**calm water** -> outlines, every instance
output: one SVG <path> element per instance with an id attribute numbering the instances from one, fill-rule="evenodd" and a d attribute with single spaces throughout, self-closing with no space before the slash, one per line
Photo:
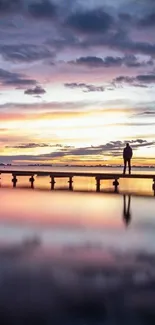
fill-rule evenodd
<path id="1" fill-rule="evenodd" d="M 122 173 L 122 168 L 114 168 L 92 167 L 42 167 L 13 166 L 9 167 L 1 167 L 0 169 L 9 170 L 20 170 L 43 171 L 68 171 L 85 172 L 114 173 Z M 153 182 L 152 180 L 136 179 L 122 179 L 118 182 L 120 183 L 119 190 L 122 193 L 126 192 L 127 193 L 144 194 L 153 195 L 152 186 Z M 74 177 L 73 187 L 75 191 L 77 190 L 94 191 L 96 190 L 96 182 L 94 178 L 82 177 L 83 178 Z M 34 187 L 37 189 L 46 189 L 50 190 L 50 177 L 36 177 L 35 180 Z M 132 173 L 135 174 L 151 174 L 155 175 L 155 168 L 133 168 Z M 12 187 L 12 181 L 11 183 L 12 176 L 10 175 L 1 175 L 1 179 L 0 184 L 1 187 Z M 113 191 L 113 180 L 101 180 L 101 191 Z M 68 189 L 68 179 L 57 179 L 56 182 L 55 189 Z M 23 177 L 18 177 L 17 187 L 30 187 L 29 177 L 25 177 L 21 176 Z"/>
<path id="2" fill-rule="evenodd" d="M 138 197 L 131 195 L 124 195 L 70 192 L 60 191 L 40 191 L 28 189 L 10 189 L 0 188 L 0 195 L 0 320 L 0 324 L 41 324 L 76 325 L 127 324 L 155 324 L 155 199 L 151 197 Z"/>

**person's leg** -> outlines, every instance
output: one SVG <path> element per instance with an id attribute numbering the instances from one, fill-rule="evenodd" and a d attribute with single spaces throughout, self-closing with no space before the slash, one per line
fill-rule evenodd
<path id="1" fill-rule="evenodd" d="M 129 159 L 128 161 L 129 173 L 130 175 L 131 173 L 131 160 Z"/>
<path id="2" fill-rule="evenodd" d="M 127 161 L 128 160 L 124 159 L 124 167 L 123 174 L 127 173 L 126 172 L 126 169 Z"/>

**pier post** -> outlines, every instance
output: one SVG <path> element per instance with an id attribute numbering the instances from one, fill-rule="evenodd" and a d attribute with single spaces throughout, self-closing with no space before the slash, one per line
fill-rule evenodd
<path id="1" fill-rule="evenodd" d="M 13 174 L 12 182 L 13 184 L 14 189 L 15 188 L 17 183 L 17 178 L 15 174 Z"/>
<path id="2" fill-rule="evenodd" d="M 72 176 L 70 177 L 69 178 L 69 183 L 68 181 L 69 185 L 69 190 L 72 191 L 73 191 L 73 176 Z"/>
<path id="3" fill-rule="evenodd" d="M 51 180 L 50 184 L 51 182 L 51 190 L 54 190 L 54 188 L 56 181 L 55 183 L 55 178 L 52 176 L 50 176 Z"/>
<path id="4" fill-rule="evenodd" d="M 100 178 L 98 177 L 96 177 L 96 192 L 100 192 Z"/>
<path id="5" fill-rule="evenodd" d="M 153 182 L 152 188 L 154 192 L 154 197 L 155 195 L 155 179 L 154 177 Z"/>
<path id="6" fill-rule="evenodd" d="M 35 178 L 34 180 L 34 175 L 32 175 L 29 180 L 31 184 L 31 188 L 34 188 L 34 184 Z"/>
<path id="7" fill-rule="evenodd" d="M 118 178 L 115 178 L 114 183 L 113 181 L 114 191 L 116 193 L 118 193 L 118 187 L 119 185 Z"/>

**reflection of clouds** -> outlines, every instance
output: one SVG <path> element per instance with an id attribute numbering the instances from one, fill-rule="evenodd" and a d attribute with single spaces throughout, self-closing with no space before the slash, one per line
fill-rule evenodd
<path id="1" fill-rule="evenodd" d="M 123 254 L 112 251 L 104 251 L 109 254 L 113 263 L 105 262 L 103 265 L 101 257 L 101 263 L 94 263 L 87 265 L 83 263 L 72 264 L 71 262 L 54 262 L 54 259 L 49 257 L 46 261 L 43 255 L 40 262 L 28 261 L 27 251 L 23 249 L 21 255 L 23 259 L 22 263 L 13 263 L 12 258 L 8 255 L 6 249 L 6 259 L 0 258 L 1 262 L 0 279 L 0 304 L 1 308 L 0 317 L 0 324 L 32 324 L 50 324 L 54 322 L 59 325 L 82 324 L 98 325 L 103 324 L 126 324 L 128 319 L 128 324 L 134 324 L 134 320 L 141 319 L 143 316 L 144 307 L 148 313 L 153 311 L 155 307 L 155 299 L 150 299 L 155 297 L 155 276 L 154 272 L 155 264 L 155 255 L 143 253 L 131 254 Z M 135 324 L 146 324 L 139 322 Z M 3 251 L 3 256 L 5 255 L 5 251 Z"/>
<path id="2" fill-rule="evenodd" d="M 149 220 L 147 221 L 141 221 L 135 222 L 134 227 L 135 229 L 142 230 L 147 230 L 153 232 L 155 232 L 155 222 L 152 220 L 153 221 Z"/>
<path id="3" fill-rule="evenodd" d="M 6 247 L 0 247 L 0 259 L 3 258 L 7 258 L 11 259 L 23 257 L 26 255 L 26 256 L 30 254 L 41 244 L 41 240 L 39 237 L 35 236 L 31 238 L 28 238 L 24 239 L 22 243 Z"/>

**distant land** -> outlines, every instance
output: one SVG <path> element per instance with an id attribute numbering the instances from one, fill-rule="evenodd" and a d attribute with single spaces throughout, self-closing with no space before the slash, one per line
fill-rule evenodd
<path id="1" fill-rule="evenodd" d="M 21 165 L 13 164 L 8 164 L 0 163 L 0 166 L 7 167 L 13 166 L 14 167 L 74 167 L 79 168 L 83 167 L 90 168 L 88 167 L 95 168 L 99 167 L 106 168 L 123 168 L 123 165 L 118 164 L 114 165 L 103 164 L 89 165 L 82 165 L 70 164 L 64 165 L 60 164 L 32 164 L 24 165 L 26 164 Z M 142 165 L 136 166 L 138 165 L 132 165 L 132 168 L 155 168 L 155 165 L 151 165 L 147 166 L 146 165 Z"/>

